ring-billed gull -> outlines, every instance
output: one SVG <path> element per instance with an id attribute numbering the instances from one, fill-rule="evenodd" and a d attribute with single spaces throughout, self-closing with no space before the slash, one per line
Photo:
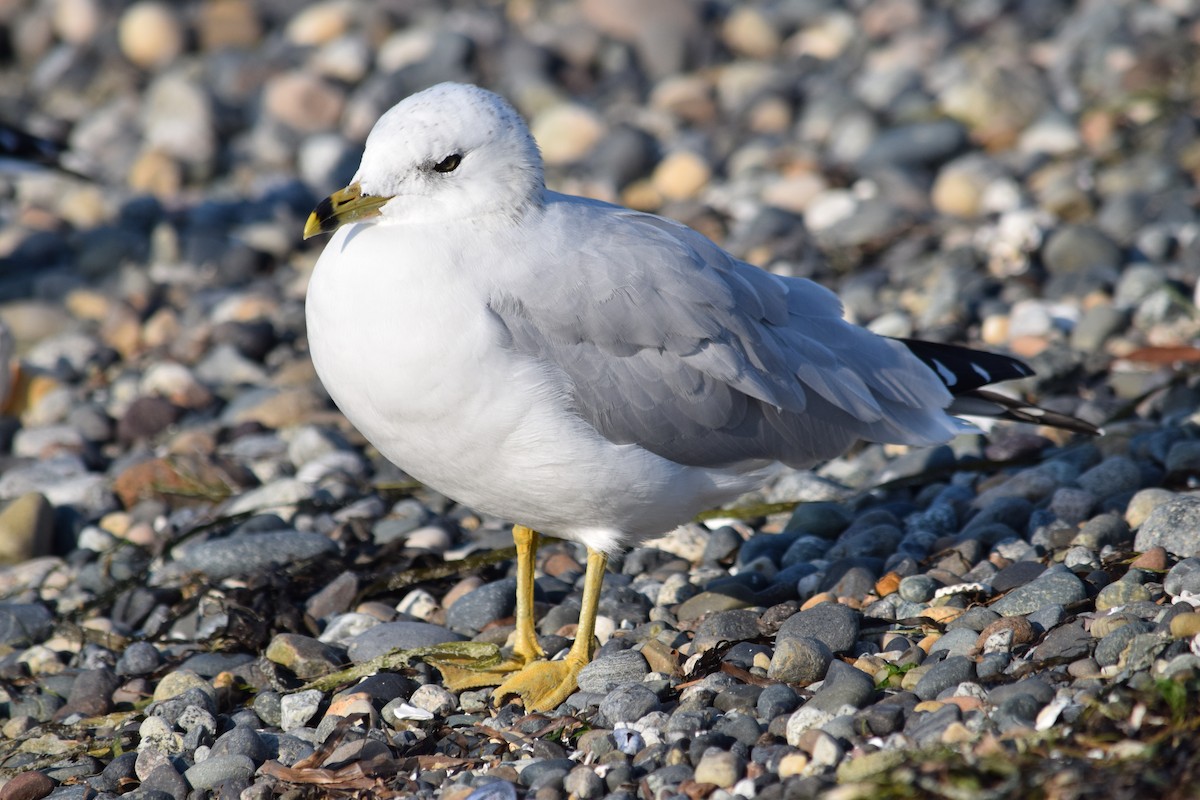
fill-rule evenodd
<path id="1" fill-rule="evenodd" d="M 1087 424 L 977 391 L 985 384 L 1032 374 L 1016 359 L 943 345 L 887 339 L 844 321 L 837 296 L 809 280 L 780 277 L 737 260 L 701 235 L 674 221 L 545 189 L 540 153 L 524 121 L 502 97 L 471 85 L 441 84 L 405 99 L 381 117 L 368 137 L 360 168 L 349 186 L 322 202 L 308 219 L 304 236 L 333 232 L 312 274 L 307 297 L 308 337 L 315 369 L 338 407 L 384 456 L 427 485 L 480 511 L 520 523 L 513 531 L 518 549 L 516 630 L 512 658 L 497 671 L 454 677 L 458 686 L 494 684 L 513 671 L 495 692 L 498 700 L 517 694 L 530 709 L 552 709 L 568 696 L 592 654 L 594 625 L 607 553 L 660 533 L 764 483 L 777 462 L 804 468 L 843 453 L 856 440 L 924 445 L 941 444 L 968 427 L 948 412 L 959 394 L 972 413 L 994 412 L 1091 431 Z M 577 637 L 565 660 L 546 662 L 537 641 L 532 618 L 535 531 L 581 542 L 589 552 Z"/>

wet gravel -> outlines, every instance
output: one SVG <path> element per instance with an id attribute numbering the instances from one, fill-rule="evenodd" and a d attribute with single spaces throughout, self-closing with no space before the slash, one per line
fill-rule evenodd
<path id="1" fill-rule="evenodd" d="M 1196 5 L 1187 1 L 1114 5 L 871 0 L 849 9 L 827 2 L 417 2 L 390 4 L 66 0 L 10 3 L 0 14 L 0 118 L 69 143 L 63 164 L 88 178 L 48 170 L 0 174 L 0 421 L 0 798 L 375 796 L 467 799 L 908 797 L 985 790 L 990 797 L 1185 797 L 1200 781 L 1192 709 L 1200 699 L 1200 358 Z M 493 706 L 487 689 L 450 692 L 420 658 L 331 686 L 309 683 L 398 650 L 505 641 L 512 630 L 512 563 L 507 523 L 456 505 L 386 464 L 336 412 L 307 361 L 302 296 L 321 245 L 301 242 L 303 220 L 316 202 L 348 181 L 373 121 L 402 96 L 441 80 L 474 81 L 506 94 L 531 121 L 553 186 L 682 219 L 753 263 L 838 289 L 849 317 L 887 335 L 937 339 L 1014 352 L 1038 371 L 1010 389 L 1105 427 L 1099 439 L 1012 425 L 921 452 L 870 444 L 813 471 L 789 473 L 731 510 L 611 561 L 596 625 L 601 647 L 573 696 L 550 714 Z M 572 543 L 549 542 L 538 554 L 538 633 L 548 654 L 570 644 L 586 555 Z"/>

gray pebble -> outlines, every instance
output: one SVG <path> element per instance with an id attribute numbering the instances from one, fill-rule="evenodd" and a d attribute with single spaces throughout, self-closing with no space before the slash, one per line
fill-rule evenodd
<path id="1" fill-rule="evenodd" d="M 259 533 L 234 535 L 176 549 L 175 560 L 170 566 L 169 574 L 202 573 L 216 580 L 292 566 L 292 564 L 335 554 L 337 550 L 336 545 L 327 537 L 320 534 L 290 530 L 282 530 Z"/>
<path id="2" fill-rule="evenodd" d="M 162 792 L 176 800 L 186 800 L 189 793 L 189 782 L 169 763 L 163 763 L 152 769 L 140 784 L 139 791 L 152 792 Z"/>
<path id="3" fill-rule="evenodd" d="M 736 642 L 746 639 L 757 637 L 760 633 L 758 625 L 759 613 L 748 609 L 733 609 L 725 611 L 719 611 L 705 616 L 696 630 L 694 646 L 698 652 L 711 649 L 724 642 Z"/>
<path id="4" fill-rule="evenodd" d="M 632 683 L 640 684 L 650 670 L 649 664 L 639 651 L 631 649 L 613 651 L 602 655 L 583 667 L 577 680 L 580 691 L 592 693 L 608 693 L 620 685 Z"/>
<path id="5" fill-rule="evenodd" d="M 493 621 L 513 615 L 515 607 L 516 578 L 506 578 L 479 587 L 456 600 L 446 611 L 446 624 L 452 631 L 473 635 Z"/>
<path id="6" fill-rule="evenodd" d="M 939 585 L 937 581 L 925 575 L 911 575 L 900 580 L 898 591 L 903 599 L 910 602 L 919 603 L 928 602 L 933 596 Z"/>
<path id="7" fill-rule="evenodd" d="M 829 712 L 834 712 L 846 705 L 860 708 L 867 704 L 875 695 L 875 687 L 873 679 L 862 671 L 838 659 L 830 663 L 824 682 L 807 706 Z"/>
<path id="8" fill-rule="evenodd" d="M 634 722 L 660 707 L 659 699 L 652 690 L 643 684 L 625 683 L 611 690 L 600 703 L 599 709 L 602 716 L 612 724 L 623 722 Z"/>
<path id="9" fill-rule="evenodd" d="M 1174 556 L 1188 558 L 1200 554 L 1200 497 L 1182 496 L 1165 502 L 1153 509 L 1138 530 L 1134 540 L 1134 550 L 1144 552 L 1155 546 L 1161 546 Z"/>
<path id="10" fill-rule="evenodd" d="M 965 656 L 951 656 L 935 664 L 922 675 L 913 691 L 921 700 L 929 700 L 934 699 L 945 690 L 967 681 L 974 681 L 976 677 L 975 664 Z"/>
<path id="11" fill-rule="evenodd" d="M 493 779 L 471 792 L 464 800 L 517 800 L 517 794 L 513 783 L 500 779 Z"/>
<path id="12" fill-rule="evenodd" d="M 1078 478 L 1079 485 L 1097 497 L 1104 498 L 1125 493 L 1132 493 L 1140 487 L 1143 475 L 1137 464 L 1130 458 L 1118 455 L 1111 456 L 1082 474 Z"/>
<path id="13" fill-rule="evenodd" d="M 841 653 L 850 651 L 858 639 L 860 614 L 846 606 L 834 603 L 823 603 L 809 609 L 798 612 L 783 622 L 778 633 L 780 637 L 807 637 L 819 640 L 834 653 Z"/>
<path id="14" fill-rule="evenodd" d="M 1164 592 L 1173 597 L 1177 597 L 1185 591 L 1200 594 L 1200 558 L 1194 557 L 1189 557 L 1180 560 L 1169 570 L 1163 581 Z"/>
<path id="15" fill-rule="evenodd" d="M 1035 661 L 1056 663 L 1079 658 L 1090 654 L 1093 644 L 1093 638 L 1084 631 L 1082 624 L 1079 621 L 1051 628 L 1033 653 Z"/>
<path id="16" fill-rule="evenodd" d="M 250 779 L 254 774 L 256 767 L 251 759 L 244 755 L 220 755 L 213 756 L 188 768 L 184 774 L 184 778 L 195 789 L 214 789 L 229 781 Z"/>
<path id="17" fill-rule="evenodd" d="M 549 780 L 559 784 L 564 779 L 571 769 L 576 766 L 576 762 L 565 758 L 537 760 L 522 769 L 519 774 L 519 780 L 523 785 L 533 788 L 547 785 Z"/>
<path id="18" fill-rule="evenodd" d="M 429 623 L 400 621 L 376 625 L 351 638 L 348 643 L 348 655 L 353 662 L 362 663 L 396 650 L 404 650 L 466 639 L 463 635 Z"/>
<path id="19" fill-rule="evenodd" d="M 807 685 L 823 679 L 834 657 L 832 651 L 820 640 L 807 636 L 799 636 L 781 633 L 776 637 L 776 645 L 768 670 L 768 677 L 788 683 L 796 683 Z"/>
<path id="20" fill-rule="evenodd" d="M 1002 616 L 1012 616 L 1022 614 L 1028 614 L 1046 606 L 1054 605 L 1065 606 L 1085 599 L 1088 595 L 1084 584 L 1073 574 L 1063 568 L 1052 568 L 1047 570 L 1032 581 L 1015 589 L 991 605 L 991 609 Z"/>
<path id="21" fill-rule="evenodd" d="M 218 737 L 211 747 L 210 756 L 238 755 L 247 757 L 257 765 L 260 765 L 270 757 L 270 749 L 259 733 L 251 728 L 239 725 Z"/>
<path id="22" fill-rule="evenodd" d="M 0 644 L 11 647 L 26 647 L 40 642 L 50 635 L 53 627 L 53 616 L 46 607 L 35 603 L 0 603 Z"/>
<path id="23" fill-rule="evenodd" d="M 959 628 L 947 631 L 929 648 L 929 655 L 945 650 L 950 656 L 967 656 L 973 648 L 978 638 L 977 632 L 966 628 Z"/>
<path id="24" fill-rule="evenodd" d="M 586 765 L 580 765 L 571 769 L 563 781 L 563 787 L 570 796 L 583 800 L 596 800 L 605 794 L 606 786 L 603 780 L 597 773 L 594 767 Z"/>

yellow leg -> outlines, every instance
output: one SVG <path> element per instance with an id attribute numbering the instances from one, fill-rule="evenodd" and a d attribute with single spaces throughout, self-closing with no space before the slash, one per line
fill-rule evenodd
<path id="1" fill-rule="evenodd" d="M 517 584 L 516 589 L 515 638 L 511 657 L 501 663 L 482 669 L 446 660 L 432 662 L 442 673 L 443 681 L 448 688 L 459 690 L 499 684 L 510 674 L 519 670 L 539 658 L 544 658 L 544 653 L 537 641 L 534 619 L 534 577 L 539 535 L 528 527 L 518 525 L 513 527 L 513 536 L 517 551 Z"/>
<path id="2" fill-rule="evenodd" d="M 513 528 L 513 535 L 517 550 L 516 614 L 515 619 L 516 627 L 512 661 L 519 661 L 517 668 L 540 658 L 544 658 L 545 654 L 538 643 L 534 623 L 534 583 L 535 559 L 538 546 L 539 536 L 537 532 L 525 526 L 518 525 Z"/>
<path id="3" fill-rule="evenodd" d="M 595 622 L 607 559 L 606 554 L 589 548 L 584 590 L 576 638 L 565 659 L 561 661 L 535 661 L 507 679 L 494 693 L 493 697 L 499 703 L 511 696 L 519 696 L 528 711 L 548 711 L 558 706 L 576 689 L 578 672 L 591 660 L 594 653 L 594 640 Z"/>

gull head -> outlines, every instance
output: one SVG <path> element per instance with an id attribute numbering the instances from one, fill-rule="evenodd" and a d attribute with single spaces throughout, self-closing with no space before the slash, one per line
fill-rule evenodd
<path id="1" fill-rule="evenodd" d="M 442 83 L 403 99 L 379 119 L 368 136 L 360 166 L 350 185 L 322 201 L 309 217 L 304 232 L 305 238 L 333 231 L 347 223 L 370 220 L 378 224 L 432 224 L 487 217 L 515 218 L 541 202 L 544 186 L 541 156 L 526 123 L 509 103 L 495 93 L 467 84 Z"/>

